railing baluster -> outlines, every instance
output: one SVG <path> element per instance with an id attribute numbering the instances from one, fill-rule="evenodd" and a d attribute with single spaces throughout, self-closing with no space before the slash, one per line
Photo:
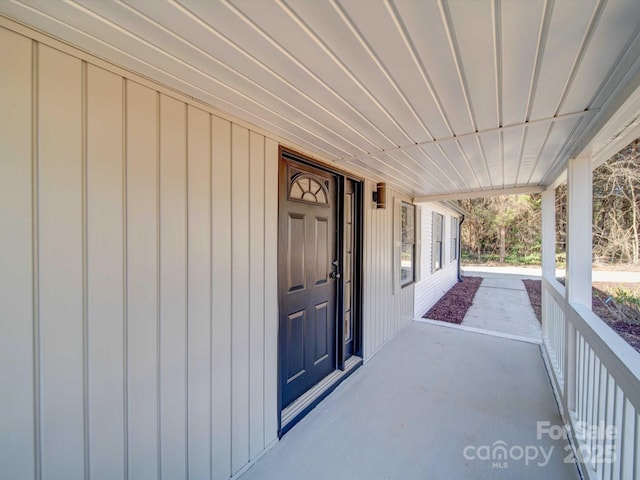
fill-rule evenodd
<path id="1" fill-rule="evenodd" d="M 633 428 L 635 433 L 633 457 L 633 478 L 640 478 L 640 423 L 637 410 L 636 409 L 635 416 L 635 422 Z"/>
<path id="2" fill-rule="evenodd" d="M 555 306 L 557 311 L 560 337 L 558 349 L 561 351 L 560 360 L 561 360 L 560 371 L 563 372 L 563 378 L 565 374 L 565 357 L 564 352 L 566 345 L 567 331 L 572 337 L 570 325 L 568 329 L 565 328 L 565 324 L 566 326 L 564 315 L 559 305 L 556 302 Z M 568 353 L 571 355 L 571 352 Z"/>
<path id="3" fill-rule="evenodd" d="M 591 399 L 592 407 L 591 414 L 587 421 L 590 427 L 597 425 L 599 404 L 599 385 L 600 365 L 600 361 L 594 353 L 594 365 L 593 386 Z M 595 469 L 594 456 L 597 452 L 596 451 L 597 442 L 593 435 L 589 435 L 590 455 L 593 468 Z"/>
<path id="4" fill-rule="evenodd" d="M 623 434 L 623 400 L 624 402 L 623 394 L 620 388 L 616 385 L 614 403 L 614 424 L 616 427 L 616 439 L 614 448 L 616 459 L 612 466 L 612 478 L 616 479 L 621 478 L 622 456 Z"/>
<path id="5" fill-rule="evenodd" d="M 576 331 L 570 323 L 566 319 L 561 309 L 560 311 L 563 327 L 563 343 L 562 348 L 564 352 L 563 359 L 563 374 L 565 377 L 564 383 L 566 387 L 563 393 L 565 396 L 565 401 L 568 410 L 567 414 L 575 409 L 575 378 L 577 359 Z"/>
<path id="6" fill-rule="evenodd" d="M 607 373 L 606 380 L 606 407 L 604 419 L 606 429 L 610 426 L 614 424 L 615 390 L 616 387 L 615 382 L 609 373 Z M 613 448 L 615 448 L 615 437 L 612 439 L 607 437 L 606 444 L 611 445 L 612 449 L 611 453 L 611 461 L 608 461 L 607 451 L 605 451 L 603 467 L 603 480 L 612 480 L 612 462 L 615 461 Z"/>
<path id="7" fill-rule="evenodd" d="M 625 397 L 624 402 L 622 427 L 623 431 L 622 438 L 622 454 L 621 461 L 622 465 L 621 478 L 633 478 L 635 449 L 635 433 L 633 429 L 635 425 L 635 410 L 627 398 Z"/>
<path id="8" fill-rule="evenodd" d="M 586 393 L 587 377 L 588 355 L 588 350 L 587 346 L 584 342 L 584 339 L 582 339 L 583 343 L 583 348 L 581 360 L 581 374 L 579 383 L 581 403 L 581 408 L 577 413 L 577 417 L 578 421 L 583 421 L 584 419 L 586 408 Z"/>
<path id="9" fill-rule="evenodd" d="M 578 419 L 584 402 L 582 394 L 582 388 L 583 382 L 582 382 L 584 366 L 584 354 L 585 348 L 584 341 L 581 335 L 576 331 L 577 341 L 577 351 L 576 374 L 575 386 L 576 396 L 576 407 L 575 414 Z"/>
<path id="10" fill-rule="evenodd" d="M 604 365 L 600 361 L 599 363 L 597 413 L 595 419 L 595 424 L 598 428 L 597 432 L 598 434 L 595 440 L 595 448 L 596 462 L 594 466 L 599 479 L 603 479 L 603 461 L 605 441 L 603 437 L 603 433 L 600 428 L 600 425 L 604 425 L 604 418 L 606 410 L 606 377 L 608 374 Z"/>
<path id="11" fill-rule="evenodd" d="M 593 350 L 589 348 L 588 382 L 587 389 L 587 409 L 586 413 L 584 417 L 585 424 L 589 425 L 592 419 L 594 405 L 593 398 L 594 400 L 595 372 L 595 358 Z M 591 443 L 591 439 L 587 439 L 587 444 L 590 452 L 592 447 Z"/>

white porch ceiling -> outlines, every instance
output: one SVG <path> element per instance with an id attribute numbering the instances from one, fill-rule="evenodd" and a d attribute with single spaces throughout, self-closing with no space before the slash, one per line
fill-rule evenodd
<path id="1" fill-rule="evenodd" d="M 592 127 L 613 116 L 622 126 L 637 120 L 638 110 L 614 116 L 627 97 L 638 89 L 640 74 L 640 0 L 462 0 L 334 1 L 284 0 L 271 1 L 129 0 L 0 0 L 0 13 L 187 94 L 267 130 L 315 154 L 391 184 L 417 196 L 535 187 L 551 183 L 563 169 L 567 159 L 582 150 L 598 132 Z"/>

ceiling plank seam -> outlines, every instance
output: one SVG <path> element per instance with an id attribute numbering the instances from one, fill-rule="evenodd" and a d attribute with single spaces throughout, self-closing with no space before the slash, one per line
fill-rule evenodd
<path id="1" fill-rule="evenodd" d="M 597 112 L 599 109 L 593 109 L 565 114 L 552 117 L 544 118 L 521 123 L 494 128 L 458 135 L 457 136 L 418 143 L 372 153 L 349 157 L 342 158 L 342 160 L 354 159 L 356 158 L 360 159 L 375 155 L 383 152 L 387 153 L 411 148 L 431 145 L 435 145 L 447 142 L 459 141 L 461 139 L 480 137 L 482 135 L 523 128 L 531 126 L 544 124 L 552 122 L 568 120 Z"/>
<path id="2" fill-rule="evenodd" d="M 148 22 L 169 35 L 177 41 L 192 49 L 251 84 L 267 95 L 281 103 L 342 140 L 358 150 L 365 152 L 367 151 L 351 141 L 327 125 L 319 121 L 291 103 L 286 102 L 280 97 L 264 87 L 248 76 L 218 59 L 196 45 L 188 41 L 173 31 L 162 25 L 133 7 L 119 0 L 114 1 L 143 20 Z M 255 63 L 291 88 L 304 95 L 300 90 L 270 68 L 246 52 L 214 29 L 210 27 L 208 30 L 218 38 L 248 59 Z M 312 102 L 317 106 L 326 111 L 318 102 Z"/>
<path id="3" fill-rule="evenodd" d="M 623 83 L 619 77 L 624 77 L 632 68 L 633 64 L 637 62 L 640 57 L 640 22 L 617 58 L 594 95 L 592 97 L 587 106 L 589 108 L 594 105 L 599 105 L 603 102 L 602 98 L 607 99 L 611 98 L 618 85 Z M 592 116 L 588 120 L 586 126 L 580 130 L 577 124 L 565 143 L 558 157 L 554 162 L 545 176 L 543 180 L 554 179 L 557 175 L 556 171 L 558 163 L 564 158 L 574 155 L 580 144 L 580 137 L 589 130 L 592 121 L 595 121 L 596 116 Z"/>
<path id="4" fill-rule="evenodd" d="M 315 32 L 287 3 L 282 0 L 275 0 L 276 3 L 302 31 L 312 39 L 318 46 L 349 78 L 389 120 L 399 132 L 400 132 L 411 142 L 415 143 L 415 141 L 398 122 L 395 118 L 389 111 L 351 70 Z"/>
<path id="5" fill-rule="evenodd" d="M 261 28 L 234 5 L 227 0 L 219 0 L 223 4 L 248 26 L 286 57 L 313 79 L 329 93 L 348 108 L 377 133 L 392 145 L 395 145 L 392 139 L 361 112 L 350 102 L 341 95 L 287 49 Z M 380 150 L 383 148 L 380 145 L 367 138 L 367 141 Z M 176 0 L 169 0 L 176 3 Z"/>
<path id="6" fill-rule="evenodd" d="M 344 153 L 348 153 L 340 147 L 327 140 L 326 138 L 294 122 L 286 116 L 278 112 L 234 87 L 216 78 L 165 50 L 122 27 L 113 21 L 105 18 L 100 14 L 86 7 L 75 2 L 69 2 L 70 5 L 113 29 L 118 31 L 124 35 L 137 41 L 160 54 L 173 61 L 192 71 L 200 76 L 209 80 L 225 89 L 259 107 L 290 125 L 303 131 L 309 135 L 316 138 L 321 142 L 325 143 Z M 331 153 L 324 149 L 322 149 L 327 153 Z M 331 154 L 332 158 L 337 155 Z"/>
<path id="7" fill-rule="evenodd" d="M 501 0 L 495 0 L 492 4 L 492 9 L 494 56 L 496 87 L 496 103 L 497 123 L 499 127 L 503 125 L 503 82 L 502 49 Z M 504 148 L 503 132 L 498 132 L 501 172 L 501 180 L 500 184 L 504 189 L 505 179 Z"/>
<path id="8" fill-rule="evenodd" d="M 433 172 L 429 171 L 424 165 L 417 160 L 405 150 L 401 152 L 410 159 L 416 165 L 427 174 L 424 178 L 427 182 L 434 186 L 435 186 L 434 180 L 439 183 L 442 188 L 447 189 L 444 185 L 439 179 L 437 175 L 433 175 Z M 388 155 L 392 158 L 396 158 L 392 155 Z M 428 160 L 431 161 L 431 159 Z"/>
<path id="9" fill-rule="evenodd" d="M 557 115 L 561 109 L 575 80 L 578 71 L 588 49 L 597 26 L 602 16 L 604 9 L 605 2 L 603 0 L 599 0 L 595 8 L 577 54 L 572 65 L 569 76 L 567 79 L 562 91 L 562 94 L 555 109 L 554 114 Z"/>
<path id="10" fill-rule="evenodd" d="M 449 44 L 449 48 L 455 64 L 460 84 L 471 123 L 474 132 L 478 132 L 478 126 L 471 102 L 471 94 L 469 91 L 469 87 L 466 74 L 465 73 L 459 46 L 448 5 L 443 0 L 439 0 L 438 5 L 440 13 Z M 491 178 L 488 162 L 479 140 L 477 140 L 480 153 L 487 175 Z M 478 178 L 470 164 L 468 166 L 475 178 L 479 182 Z M 464 183 L 469 187 L 466 181 L 463 179 Z M 460 172 L 457 173 L 462 178 Z"/>
<path id="11" fill-rule="evenodd" d="M 388 0 L 384 1 L 393 22 L 413 60 L 424 83 L 435 104 L 437 109 L 443 120 L 451 136 L 455 135 L 453 128 L 444 108 L 441 100 L 434 87 L 426 68 L 418 54 L 415 44 L 411 39 L 408 33 L 407 28 L 398 11 L 396 6 Z"/>
<path id="12" fill-rule="evenodd" d="M 561 109 L 574 82 L 578 71 L 593 37 L 596 28 L 602 16 L 604 10 L 605 0 L 598 0 L 595 7 L 590 20 L 589 25 L 584 35 L 577 53 L 571 68 L 570 73 L 563 88 L 561 95 L 555 109 L 554 114 L 557 115 Z M 529 175 L 529 181 L 530 181 L 539 163 L 541 156 L 539 155 Z M 569 136 L 565 140 L 563 147 L 557 152 L 564 151 L 564 145 L 567 145 L 577 127 L 576 125 Z M 545 138 L 544 145 L 546 145 L 554 124 L 550 124 Z M 557 158 L 553 158 L 552 164 L 558 161 L 563 161 Z M 579 120 L 578 126 L 581 122 Z"/>
<path id="13" fill-rule="evenodd" d="M 540 74 L 542 66 L 542 62 L 546 49 L 546 44 L 548 39 L 554 4 L 554 0 L 545 0 L 538 36 L 535 56 L 534 59 L 534 65 L 529 86 L 529 90 L 525 112 L 524 121 L 529 122 L 539 82 Z M 521 140 L 518 165 L 514 182 L 514 186 L 517 185 L 522 166 L 524 151 L 528 134 L 528 129 L 523 129 Z"/>
<path id="14" fill-rule="evenodd" d="M 434 139 L 434 137 L 422 119 L 416 111 L 414 107 L 391 74 L 373 50 L 362 34 L 356 26 L 353 20 L 335 0 L 329 2 L 336 12 L 373 61 L 385 77 L 393 89 L 402 100 L 406 107 L 409 109 L 416 120 L 431 139 Z"/>

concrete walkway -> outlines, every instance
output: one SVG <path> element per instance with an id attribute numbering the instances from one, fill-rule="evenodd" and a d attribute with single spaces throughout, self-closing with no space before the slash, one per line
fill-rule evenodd
<path id="1" fill-rule="evenodd" d="M 541 276 L 541 267 L 511 266 L 463 266 L 461 274 L 469 276 L 481 276 L 486 278 L 495 276 L 502 277 L 506 275 L 515 278 L 524 278 L 539 279 Z M 594 282 L 617 283 L 640 283 L 640 272 L 607 270 L 594 270 L 592 274 L 592 279 Z M 556 269 L 556 277 L 564 277 L 566 273 L 564 269 Z"/>
<path id="2" fill-rule="evenodd" d="M 575 464 L 563 462 L 569 447 L 565 440 L 553 440 L 546 434 L 538 434 L 538 422 L 558 426 L 562 424 L 538 346 L 424 323 L 413 322 L 392 339 L 367 363 L 360 368 L 286 435 L 279 443 L 242 476 L 240 480 L 325 480 L 348 479 L 354 480 L 549 479 L 579 479 Z M 507 457 L 502 460 L 494 459 L 500 452 L 501 447 Z"/>
<path id="3" fill-rule="evenodd" d="M 461 324 L 462 327 L 468 327 L 492 333 L 502 334 L 515 339 L 537 342 L 541 342 L 542 338 L 541 326 L 531 306 L 524 284 L 521 279 L 510 275 L 500 274 L 495 274 L 491 277 L 484 278 L 474 298 L 473 303 L 467 312 Z"/>

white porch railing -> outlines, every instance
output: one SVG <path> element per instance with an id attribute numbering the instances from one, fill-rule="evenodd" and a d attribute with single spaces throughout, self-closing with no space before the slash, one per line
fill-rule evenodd
<path id="1" fill-rule="evenodd" d="M 543 325 L 543 356 L 551 375 L 554 388 L 559 401 L 561 412 L 583 475 L 590 479 L 638 479 L 640 475 L 640 355 L 589 309 L 581 305 L 571 305 L 565 298 L 564 287 L 554 279 L 542 278 Z"/>

